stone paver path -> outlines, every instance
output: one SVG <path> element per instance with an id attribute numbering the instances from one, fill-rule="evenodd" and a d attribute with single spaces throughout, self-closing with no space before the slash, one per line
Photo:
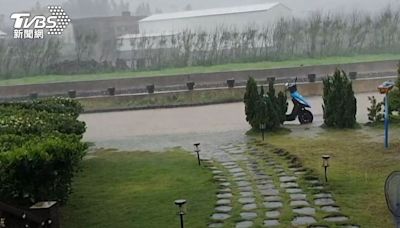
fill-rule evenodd
<path id="1" fill-rule="evenodd" d="M 220 187 L 216 193 L 217 199 L 215 206 L 215 211 L 210 217 L 209 227 L 234 227 L 238 228 L 259 227 L 327 227 L 334 225 L 338 227 L 360 227 L 351 223 L 349 216 L 341 214 L 340 208 L 336 203 L 332 193 L 326 190 L 323 183 L 317 178 L 311 175 L 309 169 L 303 168 L 296 157 L 281 149 L 261 143 L 254 142 L 249 144 L 242 144 L 221 146 L 212 158 L 215 162 L 211 168 L 215 179 Z"/>

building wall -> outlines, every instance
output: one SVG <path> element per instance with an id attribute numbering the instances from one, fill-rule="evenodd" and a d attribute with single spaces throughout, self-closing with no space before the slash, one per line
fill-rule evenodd
<path id="1" fill-rule="evenodd" d="M 128 16 L 99 17 L 95 18 L 90 18 L 76 19 L 72 20 L 73 28 L 73 34 L 75 35 L 93 31 L 97 34 L 97 38 L 92 55 L 92 59 L 93 58 L 98 61 L 115 61 L 116 55 L 115 51 L 116 49 L 117 37 L 126 34 L 135 34 L 139 33 L 139 26 L 138 21 L 144 17 Z"/>
<path id="2" fill-rule="evenodd" d="M 203 31 L 209 33 L 211 33 L 222 27 L 229 28 L 235 28 L 241 32 L 250 26 L 254 26 L 259 28 L 272 26 L 278 20 L 283 17 L 284 18 L 292 16 L 291 10 L 282 5 L 278 5 L 271 9 L 264 11 L 258 11 L 242 13 L 229 14 L 206 16 L 187 18 L 170 19 L 153 21 L 139 21 L 139 29 L 141 34 L 152 33 L 179 33 L 185 30 Z"/>

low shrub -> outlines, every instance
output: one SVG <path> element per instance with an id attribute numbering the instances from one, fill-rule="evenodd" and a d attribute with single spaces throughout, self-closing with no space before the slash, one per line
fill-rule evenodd
<path id="1" fill-rule="evenodd" d="M 27 204 L 28 205 L 40 201 L 45 201 L 54 200 L 65 203 L 71 190 L 71 185 L 74 174 L 78 169 L 79 163 L 85 154 L 86 146 L 73 136 L 50 136 L 52 137 L 42 138 L 39 142 L 35 140 L 30 140 L 22 146 L 17 148 L 13 148 L 6 152 L 0 152 L 0 184 L 0 200 L 15 203 L 21 205 Z"/>
<path id="2" fill-rule="evenodd" d="M 383 121 L 384 117 L 382 106 L 383 108 L 383 102 L 377 102 L 376 98 L 373 95 L 372 97 L 368 97 L 369 102 L 370 100 L 371 105 L 368 109 L 367 107 L 368 113 L 368 119 L 370 124 L 373 124 L 378 123 Z"/>
<path id="3" fill-rule="evenodd" d="M 19 205 L 28 205 L 40 201 L 54 200 L 65 203 L 71 190 L 72 179 L 77 170 L 87 148 L 86 144 L 81 142 L 82 136 L 86 129 L 85 123 L 77 119 L 83 107 L 77 102 L 69 99 L 53 98 L 28 102 L 6 103 L 0 104 L 0 144 L 0 200 Z"/>

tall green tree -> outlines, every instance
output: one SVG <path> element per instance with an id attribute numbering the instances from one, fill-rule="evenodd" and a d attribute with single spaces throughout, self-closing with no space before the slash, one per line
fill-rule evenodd
<path id="1" fill-rule="evenodd" d="M 328 127 L 345 128 L 353 128 L 356 124 L 356 113 L 357 109 L 356 104 L 357 103 L 352 86 L 352 82 L 348 78 L 345 72 L 338 69 L 337 68 L 333 76 L 329 76 L 323 80 L 324 89 L 323 90 L 323 101 L 324 103 L 322 107 L 323 109 L 324 124 Z"/>
<path id="2" fill-rule="evenodd" d="M 247 82 L 245 95 L 244 96 L 246 120 L 252 127 L 253 128 L 257 128 L 258 124 L 256 120 L 257 106 L 260 99 L 260 95 L 259 95 L 257 87 L 257 83 L 254 79 L 254 78 L 250 77 Z"/>

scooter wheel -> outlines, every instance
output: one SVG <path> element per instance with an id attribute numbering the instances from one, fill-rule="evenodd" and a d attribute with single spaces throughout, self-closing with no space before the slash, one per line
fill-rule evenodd
<path id="1" fill-rule="evenodd" d="M 313 114 L 309 111 L 307 110 L 303 110 L 298 114 L 298 118 L 301 124 L 308 124 L 313 122 Z"/>

